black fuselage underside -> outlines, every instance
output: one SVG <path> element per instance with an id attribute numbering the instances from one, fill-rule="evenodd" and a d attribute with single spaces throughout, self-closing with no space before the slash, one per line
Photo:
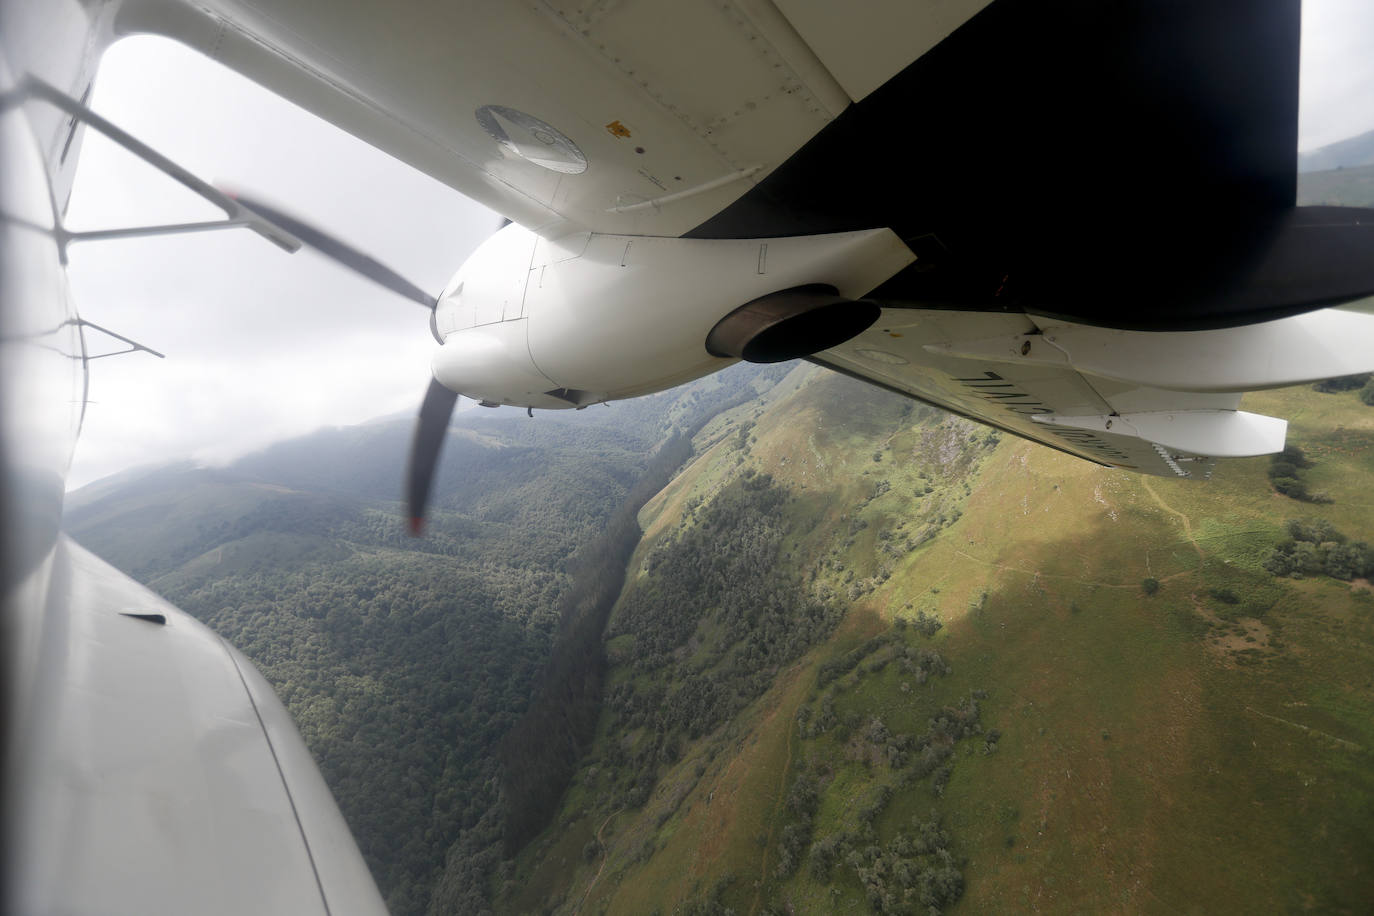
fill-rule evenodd
<path id="1" fill-rule="evenodd" d="M 851 106 L 798 152 L 735 203 L 687 234 L 699 238 L 751 238 L 891 227 L 910 245 L 919 260 L 870 295 L 886 306 L 1031 311 L 1104 326 L 1178 330 L 1228 326 L 1288 315 L 1374 293 L 1374 211 L 1295 207 L 1300 1 L 1276 0 L 1239 4 L 1225 0 L 995 0 L 987 8 L 869 96 Z"/>

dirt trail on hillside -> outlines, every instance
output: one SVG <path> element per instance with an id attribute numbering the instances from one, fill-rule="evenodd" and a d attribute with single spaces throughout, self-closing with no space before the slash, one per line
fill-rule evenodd
<path id="1" fill-rule="evenodd" d="M 797 685 L 795 681 L 787 686 L 783 696 L 773 710 L 760 725 L 756 732 L 769 723 L 787 706 L 789 698 L 797 702 L 792 703 L 793 710 L 790 721 L 786 726 L 786 752 L 775 805 L 775 812 L 769 831 L 766 844 L 763 848 L 761 871 L 756 892 L 749 911 L 750 916 L 758 912 L 762 902 L 762 897 L 768 874 L 769 850 L 773 848 L 778 828 L 778 813 L 783 809 L 792 759 L 793 736 L 797 729 L 795 722 L 795 707 L 799 701 L 797 697 L 791 696 L 797 692 Z M 776 679 L 780 683 L 786 678 L 792 678 L 805 663 L 801 661 L 795 663 Z"/>
<path id="2" fill-rule="evenodd" d="M 585 905 L 591 891 L 601 876 L 609 857 L 602 834 L 611 820 L 624 810 L 622 806 L 609 814 L 594 834 L 596 840 L 601 847 L 602 863 L 589 883 L 574 913 L 578 913 Z"/>
<path id="3" fill-rule="evenodd" d="M 1058 574 L 1022 568 L 994 562 L 968 553 L 956 548 L 953 552 L 961 557 L 999 570 L 1034 577 L 1063 580 L 1096 587 L 1116 589 L 1137 589 L 1141 586 L 1137 583 L 1118 583 L 1097 581 L 1070 574 Z M 1159 582 L 1167 582 L 1186 575 L 1190 575 L 1192 571 L 1183 571 L 1159 578 Z"/>
<path id="4" fill-rule="evenodd" d="M 954 553 L 963 558 L 1000 570 L 1037 578 L 1066 580 L 1087 585 L 1116 589 L 1137 588 L 1137 585 L 1088 580 L 1076 575 L 1048 573 L 1042 571 L 1026 569 L 999 563 L 972 555 L 960 549 L 955 549 Z"/>
<path id="5" fill-rule="evenodd" d="M 1246 710 L 1257 716 L 1291 727 L 1304 733 L 1322 738 L 1343 749 L 1363 752 L 1364 748 L 1359 744 L 1335 736 L 1328 733 L 1294 721 L 1266 713 L 1247 705 Z"/>
<path id="6" fill-rule="evenodd" d="M 1184 513 L 1172 507 L 1159 496 L 1151 485 L 1148 477 L 1142 476 L 1140 480 L 1144 489 L 1159 507 L 1167 513 L 1174 515 L 1181 521 L 1185 536 L 1197 554 L 1201 561 L 1204 557 L 1204 551 L 1194 536 L 1188 516 Z"/>

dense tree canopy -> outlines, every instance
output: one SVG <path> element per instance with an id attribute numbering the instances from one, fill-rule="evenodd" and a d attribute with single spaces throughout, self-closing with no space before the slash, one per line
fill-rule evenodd
<path id="1" fill-rule="evenodd" d="M 601 410 L 527 418 L 502 411 L 459 416 L 446 442 L 426 538 L 406 536 L 398 502 L 409 419 L 319 433 L 281 444 L 220 470 L 175 467 L 100 488 L 71 506 L 66 526 L 80 541 L 213 627 L 252 658 L 286 703 L 342 809 L 392 912 L 399 915 L 427 912 L 439 887 L 446 911 L 474 912 L 483 907 L 487 876 L 501 854 L 506 821 L 498 747 L 535 698 L 560 689 L 540 687 L 565 669 L 550 660 L 554 645 L 567 642 L 590 595 L 613 601 L 638 534 L 634 511 L 670 478 L 691 450 L 683 431 L 755 393 L 756 368 L 745 367 L 686 389 Z M 600 687 L 593 683 L 580 697 L 583 719 L 599 714 Z M 583 637 L 599 644 L 603 615 L 588 618 Z"/>

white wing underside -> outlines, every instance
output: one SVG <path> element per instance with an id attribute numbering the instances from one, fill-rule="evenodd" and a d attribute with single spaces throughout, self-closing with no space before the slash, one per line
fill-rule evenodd
<path id="1" fill-rule="evenodd" d="M 383 17 L 371 3 L 322 5 L 314 0 L 125 0 L 113 24 L 117 32 L 152 30 L 183 41 L 552 240 L 577 232 L 670 238 L 689 232 L 763 181 L 829 124 L 987 7 L 989 0 L 950 0 L 937 4 L 871 0 L 859 16 L 847 7 L 808 0 L 734 0 L 711 4 L 640 0 L 586 4 L 547 0 L 526 5 L 409 0 L 389 5 Z M 1167 476 L 1206 477 L 1216 457 L 1264 454 L 1282 448 L 1285 423 L 1237 411 L 1241 392 L 1370 370 L 1369 357 L 1352 346 L 1374 338 L 1369 316 L 1330 311 L 1246 328 L 1176 334 L 1103 331 L 1017 314 L 889 309 L 874 328 L 844 346 L 819 354 L 815 361 L 1099 463 Z M 882 148 L 900 135 L 895 132 L 867 138 Z"/>
<path id="2" fill-rule="evenodd" d="M 1186 332 L 1139 332 L 1093 328 L 1035 316 L 964 311 L 886 309 L 877 323 L 853 340 L 818 355 L 816 362 L 999 428 L 1104 465 L 1169 477 L 1208 477 L 1217 458 L 1269 454 L 1283 449 L 1286 421 L 1238 411 L 1243 392 L 1368 371 L 1371 360 L 1368 343 L 1374 336 L 1374 315 L 1334 308 L 1242 328 Z"/>
<path id="3" fill-rule="evenodd" d="M 188 44 L 541 235 L 554 238 L 576 228 L 614 234 L 675 237 L 715 215 L 784 162 L 852 103 L 868 95 L 987 5 L 990 0 L 950 0 L 936 5 L 870 0 L 861 16 L 839 5 L 803 0 L 685 3 L 668 0 L 624 0 L 614 3 L 476 3 L 418 0 L 390 3 L 321 4 L 315 0 L 125 0 L 113 22 L 116 33 L 156 32 Z"/>
<path id="4" fill-rule="evenodd" d="M 14 857 L 9 898 L 19 913 L 102 914 L 382 914 L 386 908 L 331 796 L 289 717 L 270 687 L 244 657 L 205 627 L 64 537 L 54 551 L 50 602 L 22 619 L 18 688 L 21 713 L 11 732 L 10 765 L 22 792 L 7 818 Z"/>

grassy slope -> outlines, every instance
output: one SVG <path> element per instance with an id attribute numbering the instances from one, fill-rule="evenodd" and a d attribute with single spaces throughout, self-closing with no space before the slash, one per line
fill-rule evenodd
<path id="1" fill-rule="evenodd" d="M 888 627 L 892 616 L 937 611 L 947 626 L 932 640 L 954 669 L 920 700 L 906 695 L 891 668 L 846 695 L 844 702 L 896 725 L 937 703 L 984 688 L 983 726 L 1004 733 L 995 755 L 961 742 L 951 782 L 938 803 L 919 785 L 897 796 L 877 826 L 885 838 L 903 818 L 938 808 L 966 865 L 963 910 L 1356 911 L 1373 896 L 1374 750 L 1374 603 L 1367 592 L 1333 580 L 1275 581 L 1258 567 L 1287 517 L 1322 516 L 1355 539 L 1374 540 L 1374 413 L 1349 395 L 1324 395 L 1302 390 L 1255 395 L 1246 407 L 1291 418 L 1290 437 L 1318 461 L 1307 477 L 1335 502 L 1306 506 L 1271 493 L 1261 460 L 1227 463 L 1208 485 L 1105 471 L 1026 443 L 1004 441 L 991 453 L 954 441 L 971 433 L 959 424 L 935 424 L 858 388 L 801 372 L 778 385 L 766 406 L 748 405 L 703 434 L 704 453 L 642 513 L 648 547 L 675 525 L 689 496 L 707 494 L 747 461 L 798 491 L 789 560 L 858 593 L 849 617 L 833 638 L 786 672 L 768 693 L 725 728 L 690 747 L 642 810 L 597 811 L 595 781 L 587 773 L 569 797 L 564 824 L 528 850 L 503 909 L 521 913 L 561 901 L 565 911 L 644 913 L 711 896 L 743 913 L 788 904 L 801 913 L 864 905 L 857 883 L 838 869 L 827 887 L 802 870 L 783 881 L 773 875 L 789 777 L 804 763 L 824 763 L 836 773 L 823 794 L 817 829 L 842 818 L 882 777 L 846 758 L 841 742 L 799 739 L 793 716 L 814 692 L 816 666 Z M 757 440 L 742 458 L 730 427 L 749 418 Z M 961 468 L 942 465 L 942 456 L 967 465 L 982 453 L 966 496 Z M 1207 591 L 1224 586 L 1241 597 L 1239 606 L 1217 602 Z M 606 850 L 587 861 L 583 848 L 597 830 Z M 1154 597 L 1140 589 L 1147 575 L 1163 583 Z M 869 501 L 880 479 L 891 488 Z"/>
<path id="2" fill-rule="evenodd" d="M 1324 204 L 1336 206 L 1368 207 L 1374 204 L 1374 165 L 1366 165 L 1351 168 L 1300 174 L 1298 178 L 1300 204 Z"/>

